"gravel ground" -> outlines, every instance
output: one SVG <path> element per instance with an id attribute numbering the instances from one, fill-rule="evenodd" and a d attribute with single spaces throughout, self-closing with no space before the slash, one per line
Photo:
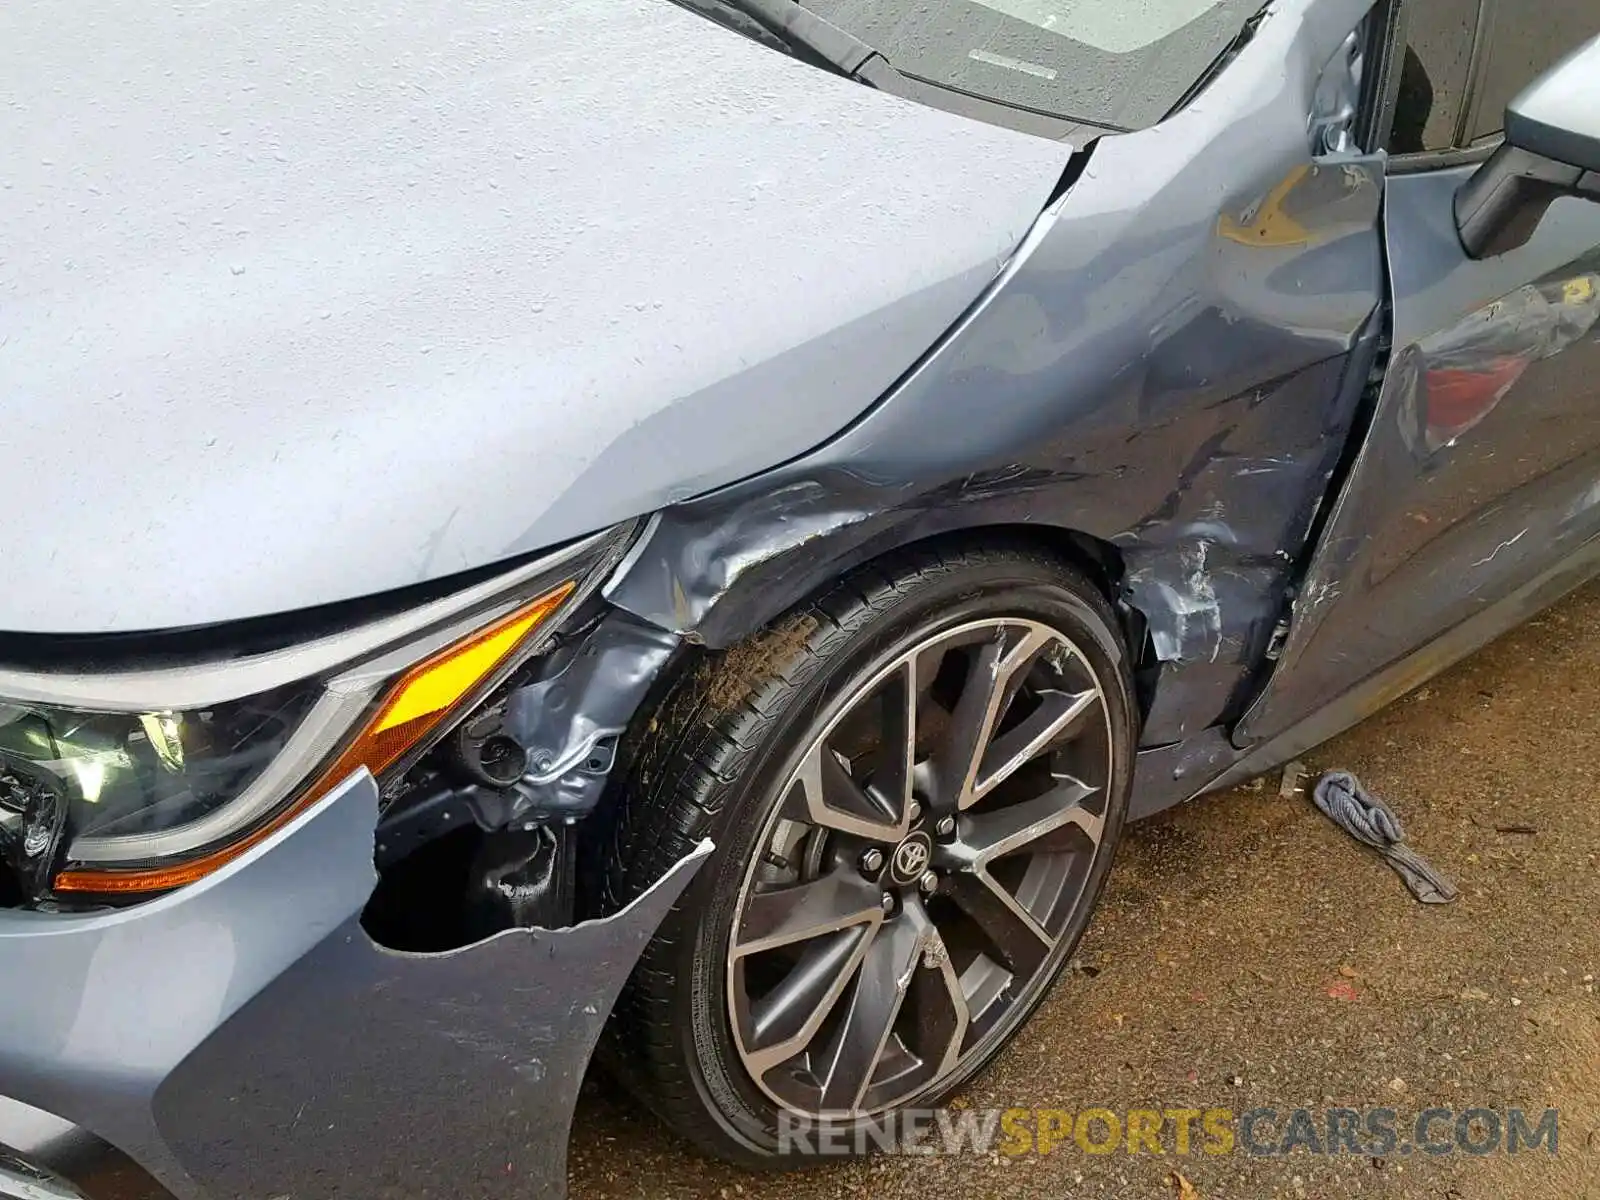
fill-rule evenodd
<path id="1" fill-rule="evenodd" d="M 1460 884 L 1461 899 L 1447 908 L 1417 905 L 1395 875 L 1316 812 L 1304 797 L 1280 798 L 1277 778 L 1195 802 L 1130 829 L 1105 900 L 1070 972 L 1010 1049 L 956 1101 L 958 1105 L 1082 1108 L 1392 1107 L 1408 1118 L 1426 1107 L 1560 1109 L 1559 1152 L 1439 1156 L 1205 1156 L 1165 1154 L 1088 1156 L 1070 1142 L 1050 1154 L 895 1157 L 783 1175 L 754 1176 L 695 1157 L 601 1080 L 588 1084 L 572 1144 L 571 1191 L 576 1200 L 705 1196 L 763 1200 L 851 1197 L 1382 1197 L 1600 1200 L 1600 1010 L 1593 984 L 1600 963 L 1600 783 L 1594 751 L 1600 719 L 1600 588 L 1590 588 L 1305 759 L 1311 771 L 1348 767 L 1401 812 L 1411 843 Z"/>

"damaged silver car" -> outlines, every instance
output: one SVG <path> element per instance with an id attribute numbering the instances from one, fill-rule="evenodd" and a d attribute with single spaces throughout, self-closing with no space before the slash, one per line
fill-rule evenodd
<path id="1" fill-rule="evenodd" d="M 1600 570 L 1600 5 L 1562 0 L 1531 19 L 1507 0 L 560 0 L 386 0 L 366 7 L 226 0 L 70 8 L 20 0 L 0 8 L 0 508 L 0 1158 L 0 1196 L 197 1199 L 560 1194 L 576 1092 L 594 1057 L 700 1150 L 746 1165 L 784 1165 L 783 1119 L 843 1131 L 950 1096 L 1006 1046 L 1061 972 L 1092 913 L 1126 822 L 1261 772 L 1351 725 Z"/>

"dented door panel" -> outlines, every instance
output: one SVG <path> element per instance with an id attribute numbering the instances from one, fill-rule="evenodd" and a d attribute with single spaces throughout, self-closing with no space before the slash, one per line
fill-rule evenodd
<path id="1" fill-rule="evenodd" d="M 1366 439 L 1328 525 L 1294 608 L 1292 627 L 1275 675 L 1234 736 L 1240 746 L 1271 740 L 1402 658 L 1497 605 L 1525 583 L 1578 554 L 1600 531 L 1600 345 L 1593 333 L 1600 311 L 1600 209 L 1575 199 L 1555 205 L 1528 246 L 1478 262 L 1465 257 L 1456 234 L 1450 203 L 1472 167 L 1395 177 L 1389 181 L 1386 223 L 1394 309 L 1393 351 Z"/>

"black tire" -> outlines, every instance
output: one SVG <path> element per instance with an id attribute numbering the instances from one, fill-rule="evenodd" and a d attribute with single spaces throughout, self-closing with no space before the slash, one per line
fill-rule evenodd
<path id="1" fill-rule="evenodd" d="M 724 963 L 735 900 L 790 757 L 816 724 L 815 714 L 854 679 L 927 631 L 991 615 L 1036 619 L 1071 637 L 1103 686 L 1112 752 L 1101 845 L 1049 976 L 991 1049 L 915 1101 L 925 1107 L 958 1088 L 988 1063 L 1038 1004 L 1074 949 L 1103 888 L 1123 820 L 1133 773 L 1136 725 L 1128 657 L 1110 605 L 1079 570 L 1033 547 L 1004 544 L 991 547 L 933 546 L 906 551 L 851 573 L 818 599 L 799 607 L 744 644 L 708 655 L 672 683 L 624 749 L 608 851 L 603 853 L 596 908 L 613 913 L 645 890 L 703 838 L 718 846 L 645 952 L 615 1008 L 601 1054 L 614 1075 L 675 1131 L 707 1154 L 756 1169 L 800 1165 L 779 1152 L 777 1105 L 751 1081 L 730 1039 Z"/>

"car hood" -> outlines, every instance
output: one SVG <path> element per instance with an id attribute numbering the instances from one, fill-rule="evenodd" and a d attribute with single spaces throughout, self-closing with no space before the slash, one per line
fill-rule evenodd
<path id="1" fill-rule="evenodd" d="M 1061 173 L 1068 147 L 918 106 L 810 68 L 661 0 L 177 0 L 12 1 L 0 8 L 0 434 L 0 509 L 5 519 L 0 631 L 111 632 L 186 626 L 303 608 L 440 577 L 565 540 L 765 469 L 826 439 L 866 409 L 975 298 L 1026 231 Z"/>

